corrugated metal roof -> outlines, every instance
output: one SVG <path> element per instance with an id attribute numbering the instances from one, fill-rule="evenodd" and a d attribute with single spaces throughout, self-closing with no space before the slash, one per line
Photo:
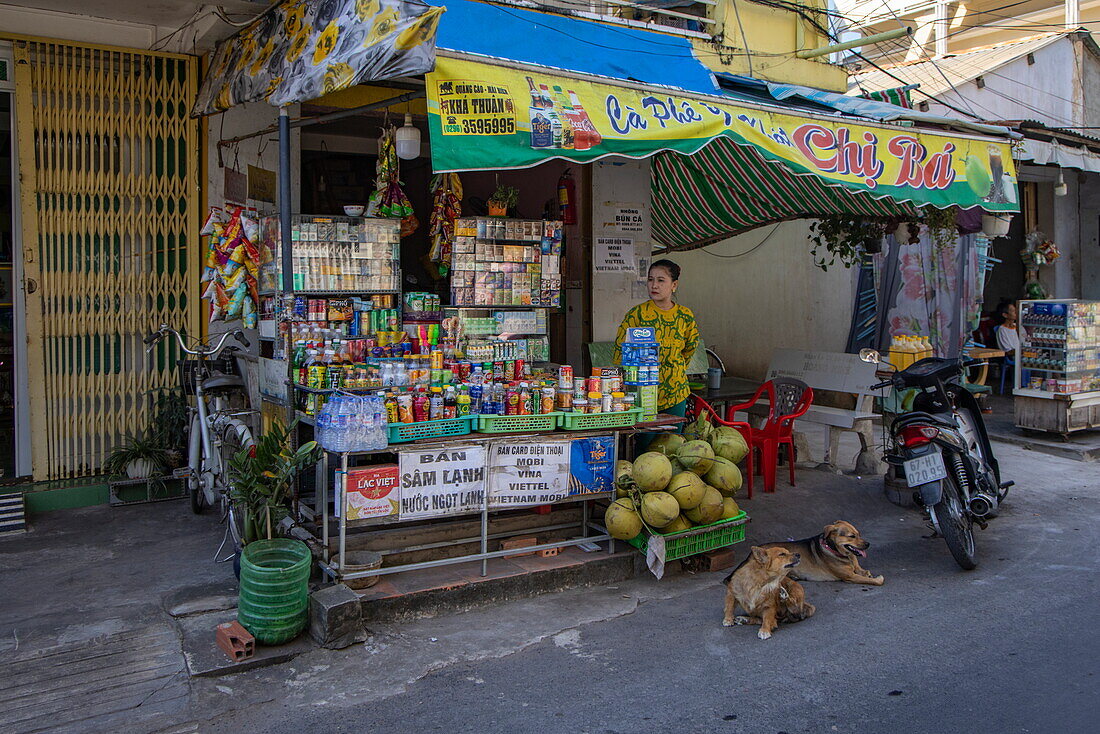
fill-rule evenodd
<path id="1" fill-rule="evenodd" d="M 905 84 L 920 84 L 919 89 L 914 91 L 917 102 L 926 95 L 934 97 L 952 90 L 952 84 L 956 87 L 1026 55 L 1041 49 L 1065 37 L 1080 32 L 1075 30 L 1066 30 L 1042 34 L 1011 42 L 1001 43 L 935 59 L 903 63 L 852 75 L 849 80 L 849 93 L 883 90 Z"/>

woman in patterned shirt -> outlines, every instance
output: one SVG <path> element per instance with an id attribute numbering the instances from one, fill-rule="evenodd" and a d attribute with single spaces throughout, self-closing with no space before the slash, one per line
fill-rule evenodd
<path id="1" fill-rule="evenodd" d="M 690 390 L 687 379 L 687 366 L 695 352 L 699 336 L 695 317 L 690 309 L 673 301 L 681 271 L 677 264 L 667 259 L 662 259 L 652 263 L 648 273 L 648 287 L 650 300 L 631 308 L 625 316 L 618 330 L 616 354 L 617 361 L 621 361 L 621 344 L 625 341 L 627 328 L 641 326 L 655 326 L 656 339 L 659 343 L 660 383 L 658 387 L 658 412 L 681 416 L 685 414 Z"/>

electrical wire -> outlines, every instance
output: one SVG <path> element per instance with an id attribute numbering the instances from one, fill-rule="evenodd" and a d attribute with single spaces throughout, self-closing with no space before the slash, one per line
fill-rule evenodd
<path id="1" fill-rule="evenodd" d="M 739 8 L 737 0 L 731 0 L 735 15 L 741 35 L 741 41 L 745 44 L 747 67 L 748 65 L 748 74 L 750 77 L 754 76 L 753 71 L 752 56 L 749 52 L 748 41 L 744 29 L 739 11 Z"/>
<path id="2" fill-rule="evenodd" d="M 723 255 L 711 252 L 704 247 L 699 249 L 703 252 L 713 257 L 725 259 L 731 259 L 745 256 L 755 251 L 760 248 L 770 240 L 772 236 L 776 233 L 783 222 L 777 222 L 769 233 L 757 244 L 751 248 L 743 252 L 730 255 Z"/>
<path id="3" fill-rule="evenodd" d="M 278 6 L 272 4 L 246 21 L 242 22 L 232 21 L 222 6 L 214 6 L 214 12 L 222 21 L 231 26 L 238 28 L 245 28 L 249 26 L 269 12 Z"/>

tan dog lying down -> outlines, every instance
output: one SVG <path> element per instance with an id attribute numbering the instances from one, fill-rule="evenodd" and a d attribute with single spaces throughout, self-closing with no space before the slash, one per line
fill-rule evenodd
<path id="1" fill-rule="evenodd" d="M 748 558 L 725 579 L 726 591 L 723 625 L 760 624 L 758 635 L 761 639 L 769 639 L 779 622 L 791 623 L 803 620 L 813 615 L 815 611 L 814 605 L 806 603 L 804 590 L 802 586 L 787 576 L 800 562 L 799 554 L 780 547 L 757 547 L 752 548 Z M 745 615 L 734 616 L 737 605 L 744 609 Z"/>
<path id="2" fill-rule="evenodd" d="M 790 578 L 807 581 L 839 581 L 869 585 L 883 585 L 884 576 L 874 576 L 859 565 L 858 558 L 866 556 L 866 550 L 870 545 L 851 523 L 841 520 L 824 527 L 823 532 L 817 536 L 797 541 L 777 542 L 762 544 L 762 548 L 783 548 L 802 557 L 800 564 L 789 573 Z"/>

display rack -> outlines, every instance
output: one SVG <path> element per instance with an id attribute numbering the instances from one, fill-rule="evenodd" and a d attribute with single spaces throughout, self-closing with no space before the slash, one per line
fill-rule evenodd
<path id="1" fill-rule="evenodd" d="M 539 526 L 535 532 L 543 533 L 576 529 L 577 535 L 522 548 L 524 553 L 546 551 L 607 541 L 609 553 L 614 553 L 614 542 L 603 527 L 590 520 L 591 502 L 613 498 L 613 470 L 623 439 L 636 431 L 636 427 L 565 434 L 507 435 L 472 435 L 459 438 L 426 439 L 402 446 L 367 452 L 328 453 L 338 465 L 336 487 L 343 487 L 354 469 L 349 463 L 356 458 L 385 454 L 396 455 L 403 483 L 409 474 L 406 460 L 415 472 L 420 456 L 448 457 L 447 466 L 465 468 L 466 485 L 454 491 L 476 499 L 455 510 L 433 515 L 425 493 L 438 490 L 413 481 L 417 495 L 398 497 L 394 511 L 389 511 L 385 503 L 392 499 L 388 493 L 376 498 L 374 506 L 365 506 L 368 514 L 376 509 L 387 514 L 372 518 L 353 518 L 347 491 L 339 491 L 332 504 L 338 522 L 336 550 L 332 553 L 330 532 L 330 506 L 326 482 L 321 485 L 322 571 L 331 578 L 344 581 L 475 561 L 482 562 L 482 575 L 488 575 L 488 560 L 515 554 L 515 549 L 489 550 L 489 541 L 532 533 L 531 529 L 490 535 L 490 516 L 495 512 L 552 505 L 581 504 L 581 522 Z M 480 516 L 479 537 L 440 543 L 437 547 L 478 542 L 479 552 L 430 560 L 347 572 L 347 543 L 350 529 L 366 532 L 392 527 L 396 523 L 433 519 L 458 519 Z M 515 469 L 510 462 L 523 466 L 524 447 L 543 447 L 531 457 L 539 459 L 549 446 L 562 446 L 565 454 L 526 469 Z M 578 440 L 580 454 L 599 451 L 601 471 L 579 477 L 576 462 Z M 542 489 L 531 489 L 531 500 L 524 500 L 527 485 L 558 488 L 554 497 L 537 496 Z M 409 491 L 397 488 L 398 467 L 391 467 L 394 491 Z M 677 421 L 664 425 L 648 426 L 647 430 L 671 429 Z M 366 474 L 374 476 L 381 467 L 366 467 Z M 483 458 L 471 460 L 469 454 L 480 450 Z M 523 477 L 529 471 L 538 477 Z M 509 449 L 496 453 L 497 446 Z"/>
<path id="2" fill-rule="evenodd" d="M 1019 345 L 1016 350 L 1014 384 L 1016 427 L 1067 434 L 1074 431 L 1100 427 L 1100 302 L 1077 300 L 1030 300 L 1019 303 Z"/>

